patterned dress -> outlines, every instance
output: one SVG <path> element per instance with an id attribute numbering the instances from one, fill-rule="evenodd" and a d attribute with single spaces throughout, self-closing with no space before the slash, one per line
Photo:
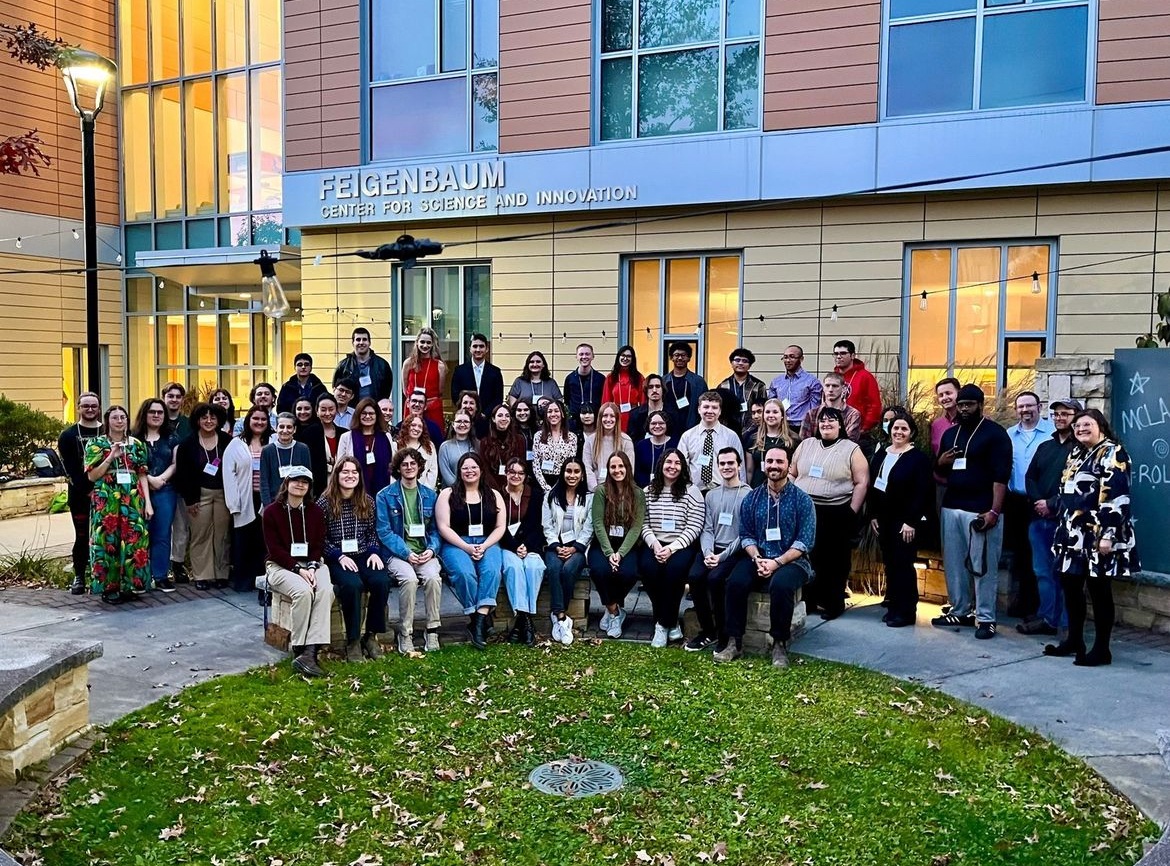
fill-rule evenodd
<path id="1" fill-rule="evenodd" d="M 147 589 L 151 579 L 149 542 L 144 501 L 138 485 L 139 478 L 148 473 L 148 453 L 144 443 L 132 438 L 125 447 L 120 461 L 110 467 L 104 476 L 96 482 L 91 497 L 90 534 L 92 588 L 94 593 L 115 592 Z M 88 441 L 85 452 L 86 472 L 104 462 L 111 452 L 111 442 L 106 436 L 99 436 Z M 129 473 L 129 483 L 119 483 L 119 472 Z"/>
<path id="2" fill-rule="evenodd" d="M 1057 526 L 1053 548 L 1058 572 L 1097 578 L 1125 577 L 1140 569 L 1130 509 L 1130 459 L 1124 448 L 1115 442 L 1104 440 L 1088 451 L 1078 445 L 1069 455 L 1063 475 L 1060 497 L 1060 518 Z M 1106 537 L 1112 540 L 1112 553 L 1104 554 L 1099 551 L 1099 542 Z"/>

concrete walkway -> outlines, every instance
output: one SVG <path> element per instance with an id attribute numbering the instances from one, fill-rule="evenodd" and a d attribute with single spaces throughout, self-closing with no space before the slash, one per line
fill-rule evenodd
<path id="1" fill-rule="evenodd" d="M 0 521 L 0 556 L 17 553 L 27 550 L 48 553 L 54 556 L 70 556 L 74 535 L 71 516 L 68 512 L 54 515 L 42 514 Z"/>

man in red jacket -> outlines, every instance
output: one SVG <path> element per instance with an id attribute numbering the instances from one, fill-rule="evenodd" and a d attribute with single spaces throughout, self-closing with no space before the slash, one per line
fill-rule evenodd
<path id="1" fill-rule="evenodd" d="M 848 390 L 847 405 L 856 409 L 862 415 L 860 444 L 867 457 L 872 455 L 876 449 L 875 433 L 882 416 L 882 404 L 879 386 L 873 374 L 866 369 L 864 362 L 856 358 L 856 346 L 851 340 L 840 340 L 835 343 L 833 352 L 836 369 L 844 378 Z"/>

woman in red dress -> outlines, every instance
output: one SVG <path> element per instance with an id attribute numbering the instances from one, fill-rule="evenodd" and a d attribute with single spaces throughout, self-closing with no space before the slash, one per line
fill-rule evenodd
<path id="1" fill-rule="evenodd" d="M 447 367 L 441 359 L 438 334 L 431 328 L 425 326 L 420 331 L 415 340 L 413 353 L 403 362 L 401 379 L 403 383 L 404 403 L 417 391 L 421 391 L 426 397 L 425 417 L 443 429 L 445 428 L 442 400 L 443 386 L 447 373 Z"/>
<path id="2" fill-rule="evenodd" d="M 630 412 L 642 403 L 644 376 L 638 371 L 635 351 L 631 345 L 625 345 L 618 350 L 613 368 L 605 380 L 601 402 L 613 402 L 619 406 L 620 414 L 620 426 L 623 433 L 628 431 Z"/>

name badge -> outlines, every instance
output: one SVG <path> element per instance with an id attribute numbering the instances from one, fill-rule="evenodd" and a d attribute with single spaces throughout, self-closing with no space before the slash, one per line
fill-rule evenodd
<path id="1" fill-rule="evenodd" d="M 625 534 L 625 527 L 620 525 L 616 525 L 614 526 L 609 526 L 607 530 L 609 536 L 617 538 L 623 538 Z"/>
<path id="2" fill-rule="evenodd" d="M 718 519 L 718 525 L 723 526 L 731 526 L 733 523 L 733 516 L 731 512 L 719 512 Z"/>
<path id="3" fill-rule="evenodd" d="M 526 460 L 530 461 L 534 460 L 535 454 L 534 456 L 534 451 L 530 449 L 526 451 Z"/>
<path id="4" fill-rule="evenodd" d="M 359 378 L 359 385 L 363 387 L 371 386 L 372 382 L 372 378 L 368 375 L 364 375 Z"/>
<path id="5" fill-rule="evenodd" d="M 664 519 L 662 522 L 662 528 L 664 532 L 672 532 L 676 531 L 676 521 L 673 519 Z"/>
<path id="6" fill-rule="evenodd" d="M 687 408 L 689 405 L 689 399 L 685 396 L 677 397 L 675 401 L 676 407 L 680 409 Z"/>
<path id="7" fill-rule="evenodd" d="M 747 412 L 749 408 L 747 401 L 741 401 L 740 406 L 741 412 Z"/>
<path id="8" fill-rule="evenodd" d="M 309 552 L 307 542 L 301 542 L 299 543 L 292 543 L 290 547 L 290 555 L 295 558 L 298 557 L 307 557 Z"/>
<path id="9" fill-rule="evenodd" d="M 874 486 L 878 490 L 884 492 L 887 488 L 888 484 L 888 480 L 885 478 L 879 477 L 875 479 Z"/>
<path id="10" fill-rule="evenodd" d="M 420 523 L 409 523 L 407 526 L 407 536 L 415 538 L 420 538 L 425 536 L 425 531 L 424 524 Z"/>
<path id="11" fill-rule="evenodd" d="M 701 467 L 705 467 L 711 465 L 711 455 L 703 454 L 698 457 L 698 463 Z"/>
<path id="12" fill-rule="evenodd" d="M 116 484 L 128 486 L 132 484 L 133 476 L 131 472 L 126 470 L 118 470 L 116 473 Z"/>
<path id="13" fill-rule="evenodd" d="M 279 476 L 283 479 L 287 477 L 291 471 L 292 467 L 291 465 L 287 466 L 281 466 L 279 469 Z"/>
<path id="14" fill-rule="evenodd" d="M 252 457 L 252 471 L 256 472 L 260 471 L 261 465 L 261 459 L 258 457 Z"/>
<path id="15" fill-rule="evenodd" d="M 354 553 L 358 551 L 358 542 L 356 538 L 343 538 L 341 544 L 341 550 L 345 553 Z"/>
<path id="16" fill-rule="evenodd" d="M 822 466 L 815 465 L 809 468 L 809 476 L 813 478 L 823 478 L 824 474 L 824 470 Z"/>
<path id="17" fill-rule="evenodd" d="M 521 522 L 519 521 L 509 524 L 507 528 L 510 535 L 514 537 L 516 536 L 521 526 Z"/>
<path id="18" fill-rule="evenodd" d="M 624 402 L 619 405 L 620 412 L 624 414 L 631 412 L 632 408 L 631 404 L 627 402 Z"/>
<path id="19" fill-rule="evenodd" d="M 210 462 L 203 466 L 203 473 L 213 477 L 217 475 L 219 471 L 218 457 L 216 461 Z"/>
<path id="20" fill-rule="evenodd" d="M 962 471 L 967 469 L 967 458 L 961 457 L 954 460 L 953 466 L 953 470 Z"/>
<path id="21" fill-rule="evenodd" d="M 1071 495 L 1076 493 L 1076 481 L 1071 479 L 1064 483 L 1062 492 L 1067 495 Z"/>
<path id="22" fill-rule="evenodd" d="M 484 534 L 484 527 L 482 523 L 478 524 L 470 524 L 468 528 L 468 536 L 478 536 L 482 537 Z"/>
<path id="23" fill-rule="evenodd" d="M 374 451 L 368 451 L 365 457 L 365 461 L 367 465 L 374 465 L 376 458 Z"/>
<path id="24" fill-rule="evenodd" d="M 545 473 L 551 473 L 555 471 L 555 464 L 553 460 L 544 460 L 541 464 L 541 471 Z"/>
<path id="25" fill-rule="evenodd" d="M 782 407 L 787 411 L 792 403 L 789 398 L 786 397 L 781 400 Z"/>
<path id="26" fill-rule="evenodd" d="M 571 531 L 560 533 L 560 539 L 563 545 L 567 546 L 573 543 L 576 537 L 576 533 Z"/>
<path id="27" fill-rule="evenodd" d="M 778 542 L 782 540 L 782 535 L 780 527 L 771 527 L 766 529 L 765 537 L 767 541 L 774 542 Z"/>
<path id="28" fill-rule="evenodd" d="M 505 464 L 499 464 L 498 469 L 498 474 L 502 476 L 506 474 L 506 468 Z"/>

